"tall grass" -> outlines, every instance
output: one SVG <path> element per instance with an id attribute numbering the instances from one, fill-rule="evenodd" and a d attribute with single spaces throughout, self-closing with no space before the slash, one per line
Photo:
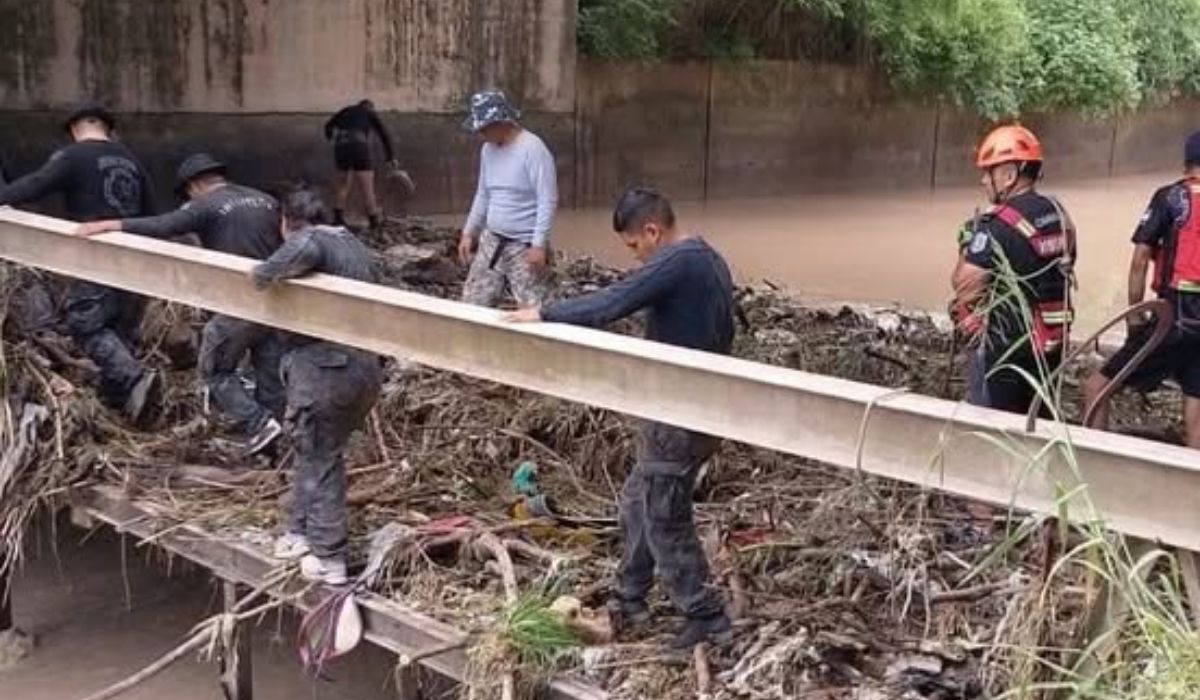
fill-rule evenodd
<path id="1" fill-rule="evenodd" d="M 1035 455 L 1026 455 L 1026 478 L 1067 474 L 1053 483 L 1057 494 L 1051 513 L 1024 519 L 979 566 L 995 566 L 1041 528 L 1053 527 L 1058 533 L 1052 563 L 1035 595 L 1015 617 L 1021 618 L 994 639 L 996 657 L 1006 659 L 1002 685 L 995 697 L 1022 700 L 1069 698 L 1073 700 L 1180 700 L 1200 697 L 1200 638 L 1191 621 L 1178 560 L 1174 554 L 1145 541 L 1128 538 L 1111 530 L 1090 494 L 1065 412 L 1063 372 L 1056 372 L 1039 352 L 1033 371 L 1010 362 L 1022 343 L 1032 343 L 1032 312 L 1026 292 L 1032 275 L 1021 278 L 996 246 L 998 266 L 993 272 L 993 283 L 979 310 L 990 318 L 1016 319 L 1021 328 L 1005 329 L 1020 339 L 1004 353 L 992 371 L 1015 371 L 1039 393 L 1053 423 L 1052 440 Z M 1108 619 L 1109 625 L 1082 625 L 1074 639 L 1061 640 L 1047 633 L 1059 611 L 1060 592 L 1084 581 L 1090 620 Z M 1021 449 L 1013 439 L 982 433 L 972 435 L 1016 455 Z"/>

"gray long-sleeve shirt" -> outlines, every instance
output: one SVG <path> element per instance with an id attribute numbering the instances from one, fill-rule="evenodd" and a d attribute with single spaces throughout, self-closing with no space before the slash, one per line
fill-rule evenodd
<path id="1" fill-rule="evenodd" d="M 282 246 L 263 262 L 253 267 L 252 276 L 255 287 L 261 290 L 276 282 L 318 272 L 330 274 L 366 282 L 376 282 L 374 259 L 369 249 L 353 234 L 343 227 L 319 226 L 308 227 L 289 236 Z M 282 334 L 285 344 L 292 348 L 319 341 L 311 337 L 292 333 Z"/>
<path id="2" fill-rule="evenodd" d="M 599 328 L 643 309 L 649 309 L 645 337 L 650 340 L 688 348 L 723 354 L 730 353 L 734 333 L 732 283 L 731 273 L 723 258 L 701 238 L 689 238 L 660 249 L 644 264 L 621 281 L 601 291 L 548 305 L 541 313 L 544 320 Z"/>
<path id="3" fill-rule="evenodd" d="M 198 235 L 204 247 L 216 251 L 262 260 L 271 255 L 281 244 L 279 206 L 274 198 L 257 190 L 232 183 L 228 183 L 189 202 L 177 210 L 158 216 L 122 220 L 122 230 L 155 238 L 171 238 L 193 233 Z"/>
<path id="4" fill-rule="evenodd" d="M 481 149 L 479 176 L 476 194 L 464 228 L 467 233 L 477 236 L 484 228 L 504 237 L 533 246 L 545 247 L 553 227 L 558 200 L 557 177 L 554 158 L 541 138 L 523 129 L 512 142 L 500 147 L 487 142 Z"/>

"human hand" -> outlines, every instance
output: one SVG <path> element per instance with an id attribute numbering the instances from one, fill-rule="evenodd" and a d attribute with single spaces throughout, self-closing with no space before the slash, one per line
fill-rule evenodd
<path id="1" fill-rule="evenodd" d="M 512 323 L 532 323 L 542 321 L 540 306 L 532 306 L 505 313 L 502 317 L 504 321 Z"/>
<path id="2" fill-rule="evenodd" d="M 545 246 L 531 246 L 527 253 L 527 261 L 531 268 L 535 270 L 541 270 L 547 265 L 547 252 Z"/>
<path id="3" fill-rule="evenodd" d="M 458 254 L 460 263 L 465 266 L 469 266 L 473 255 L 475 251 L 476 243 L 475 238 L 468 232 L 464 230 L 461 234 L 458 249 Z"/>
<path id="4" fill-rule="evenodd" d="M 111 219 L 82 223 L 74 230 L 74 235 L 80 237 L 91 237 L 102 233 L 116 231 L 120 229 L 120 220 Z"/>

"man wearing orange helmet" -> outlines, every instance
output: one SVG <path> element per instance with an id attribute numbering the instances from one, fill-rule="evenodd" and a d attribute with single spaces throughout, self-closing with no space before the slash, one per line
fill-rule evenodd
<path id="1" fill-rule="evenodd" d="M 1128 302 L 1132 306 L 1144 301 L 1148 276 L 1158 297 L 1169 302 L 1174 312 L 1174 326 L 1161 344 L 1128 376 L 1127 384 L 1143 391 L 1153 390 L 1169 375 L 1176 380 L 1183 391 L 1186 440 L 1189 447 L 1200 449 L 1200 210 L 1200 131 L 1187 138 L 1184 151 L 1184 178 L 1157 190 L 1133 235 L 1134 250 L 1129 271 Z M 1103 367 L 1092 373 L 1083 383 L 1086 406 L 1095 405 L 1093 426 L 1105 430 L 1108 426 L 1109 402 L 1096 403 L 1107 385 L 1138 353 L 1152 334 L 1150 318 L 1128 317 L 1126 342 Z M 1153 260 L 1154 276 L 1148 275 Z"/>
<path id="2" fill-rule="evenodd" d="M 1074 258 L 1074 227 L 1059 202 L 1036 191 L 1043 163 L 1042 148 L 1035 135 L 1024 127 L 1013 125 L 996 128 L 981 142 L 976 161 L 991 206 L 966 223 L 959 235 L 960 256 L 952 278 L 955 295 L 954 309 L 959 325 L 977 341 L 968 368 L 968 403 L 1016 413 L 1026 413 L 1037 391 L 1030 379 L 1041 380 L 1058 366 L 1072 316 L 1070 300 L 1072 263 Z"/>

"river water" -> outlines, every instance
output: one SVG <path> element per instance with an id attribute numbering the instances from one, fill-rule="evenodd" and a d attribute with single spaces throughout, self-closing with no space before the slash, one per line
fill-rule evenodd
<path id="1" fill-rule="evenodd" d="M 983 201 L 980 189 L 967 187 L 929 192 L 829 195 L 677 204 L 681 226 L 702 234 L 724 254 L 742 282 L 770 281 L 806 299 L 887 303 L 932 310 L 945 310 L 950 291 L 949 276 L 956 257 L 955 232 Z M 1155 175 L 1055 184 L 1051 179 L 1043 183 L 1042 190 L 1058 196 L 1075 220 L 1079 233 L 1079 317 L 1076 334 L 1089 332 L 1124 306 L 1131 233 L 1155 188 L 1177 177 L 1172 172 Z M 558 247 L 569 254 L 587 253 L 612 264 L 629 265 L 628 255 L 611 231 L 609 210 L 562 210 L 554 234 Z"/>

